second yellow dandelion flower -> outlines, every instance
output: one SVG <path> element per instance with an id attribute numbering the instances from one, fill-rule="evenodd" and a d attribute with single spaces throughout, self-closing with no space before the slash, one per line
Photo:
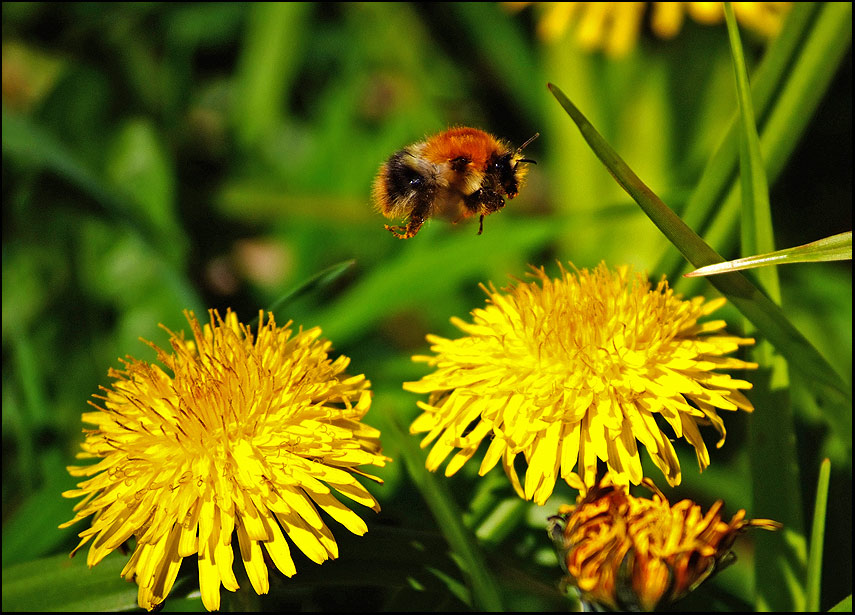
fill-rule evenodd
<path id="1" fill-rule="evenodd" d="M 641 443 L 672 486 L 681 482 L 680 464 L 669 438 L 659 426 L 663 420 L 678 438 L 684 438 L 694 447 L 701 470 L 709 464 L 709 455 L 698 428 L 698 423 L 712 423 L 724 442 L 725 428 L 717 410 L 754 409 L 741 390 L 752 386 L 719 370 L 756 368 L 756 364 L 725 356 L 754 340 L 728 335 L 723 320 L 698 321 L 724 304 L 724 299 L 708 301 L 701 297 L 682 301 L 663 280 L 653 289 L 646 278 L 624 266 L 612 272 L 603 264 L 591 271 L 562 271 L 558 279 L 550 279 L 542 269 L 533 269 L 534 283 L 520 282 L 502 292 L 483 286 L 488 296 L 488 306 L 472 311 L 472 323 L 454 317 L 451 321 L 467 335 L 454 340 L 428 335 L 434 355 L 412 357 L 436 369 L 418 381 L 404 383 L 405 390 L 429 394 L 428 402 L 417 402 L 423 413 L 411 424 L 411 433 L 426 433 L 421 446 L 435 442 L 425 464 L 432 472 L 457 448 L 444 473 L 449 476 L 458 471 L 475 453 L 484 438 L 490 442 L 478 473 L 484 475 L 500 461 L 519 496 L 543 504 L 559 478 L 567 479 L 577 467 L 586 486 L 594 484 L 598 459 L 604 461 L 619 482 L 638 484 L 643 479 L 637 441 Z M 523 483 L 519 479 L 513 460 L 522 453 L 528 465 Z"/>

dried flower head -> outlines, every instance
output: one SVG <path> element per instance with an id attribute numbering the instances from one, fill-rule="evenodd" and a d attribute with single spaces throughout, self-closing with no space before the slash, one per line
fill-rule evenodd
<path id="1" fill-rule="evenodd" d="M 410 433 L 428 432 L 420 444 L 425 447 L 435 440 L 426 462 L 427 469 L 436 470 L 451 452 L 460 448 L 444 470 L 447 477 L 458 471 L 475 453 L 484 438 L 490 442 L 479 471 L 482 476 L 500 461 L 519 495 L 543 504 L 552 492 L 558 477 L 565 478 L 578 466 L 585 485 L 595 482 L 598 459 L 604 461 L 619 482 L 638 484 L 643 478 L 637 445 L 640 441 L 672 486 L 681 482 L 680 465 L 673 447 L 660 425 L 666 423 L 678 438 L 685 438 L 695 449 L 701 471 L 709 464 L 709 455 L 697 425 L 710 422 L 721 435 L 719 447 L 724 443 L 725 429 L 717 410 L 753 410 L 752 404 L 738 390 L 751 388 L 751 383 L 733 378 L 717 370 L 754 368 L 758 365 L 724 356 L 753 341 L 724 333 L 725 321 L 697 322 L 724 304 L 724 299 L 706 301 L 701 296 L 688 301 L 676 297 L 663 279 L 653 290 L 646 278 L 622 267 L 613 272 L 603 264 L 591 271 L 570 272 L 562 268 L 560 278 L 548 279 L 542 268 L 533 270 L 534 283 L 520 282 L 502 292 L 481 286 L 488 295 L 488 306 L 472 311 L 473 322 L 451 319 L 466 335 L 455 340 L 428 335 L 434 355 L 412 357 L 436 368 L 417 382 L 404 383 L 405 390 L 430 394 L 428 402 L 417 402 L 423 413 L 411 424 Z M 522 486 L 513 462 L 522 453 L 529 466 Z"/>
<path id="2" fill-rule="evenodd" d="M 91 567 L 132 537 L 136 538 L 136 549 L 121 575 L 139 583 L 138 605 L 150 610 L 162 603 L 170 592 L 183 558 L 197 553 L 202 602 L 210 610 L 219 609 L 221 584 L 233 592 L 239 587 L 233 572 L 233 534 L 237 533 L 240 555 L 253 588 L 260 595 L 270 588 L 264 552 L 282 573 L 291 577 L 296 571 L 289 549 L 289 541 L 317 564 L 338 555 L 337 545 L 319 509 L 359 536 L 368 531 L 364 521 L 335 497 L 334 492 L 379 511 L 375 498 L 357 481 L 358 476 L 379 480 L 357 469 L 362 465 L 383 466 L 387 458 L 380 453 L 379 431 L 360 422 L 370 406 L 369 382 L 362 376 L 343 376 L 349 358 L 328 359 L 329 342 L 319 340 L 320 329 L 293 332 L 261 314 L 256 337 L 230 310 L 223 319 L 212 310 L 210 323 L 201 328 L 193 313 L 186 312 L 195 340 L 189 341 L 171 332 L 171 354 L 151 344 L 169 375 L 160 366 L 129 358 L 123 370 L 109 370 L 115 381 L 82 420 L 92 425 L 77 457 L 99 459 L 94 465 L 69 467 L 71 475 L 90 477 L 62 495 L 85 498 L 75 506 L 76 516 L 61 528 L 93 515 L 92 526 L 81 532 L 78 549 L 94 538 L 86 561 Z"/>
<path id="3" fill-rule="evenodd" d="M 653 491 L 653 499 L 633 497 L 625 486 L 616 485 L 607 474 L 598 484 L 579 497 L 575 506 L 562 507 L 549 530 L 567 576 L 566 581 L 578 589 L 583 599 L 614 610 L 651 611 L 659 605 L 678 600 L 735 559 L 731 549 L 737 535 L 750 526 L 773 530 L 782 527 L 779 523 L 766 519 L 744 520 L 745 510 L 739 510 L 728 524 L 721 519 L 722 500 L 717 501 L 705 515 L 699 505 L 689 500 L 682 500 L 673 506 L 648 478 L 643 483 Z"/>

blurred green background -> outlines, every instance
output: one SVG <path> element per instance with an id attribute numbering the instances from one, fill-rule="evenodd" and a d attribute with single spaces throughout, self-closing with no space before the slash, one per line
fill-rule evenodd
<path id="1" fill-rule="evenodd" d="M 572 28 L 550 43 L 536 36 L 541 7 L 515 12 L 494 3 L 459 4 L 3 3 L 2 506 L 3 610 L 133 608 L 136 590 L 118 577 L 124 557 L 117 554 L 87 573 L 84 555 L 66 559 L 83 524 L 61 532 L 55 526 L 72 517 L 72 502 L 58 495 L 75 484 L 65 471 L 82 441 L 80 415 L 121 356 L 155 359 L 140 337 L 163 345 L 168 337 L 157 325 L 186 330 L 182 310 L 235 309 L 245 323 L 324 269 L 353 260 L 276 311 L 277 321 L 322 327 L 325 337 L 373 382 L 374 402 L 366 420 L 384 432 L 384 452 L 396 460 L 381 472 L 386 485 L 371 488 L 384 507 L 380 515 L 364 514 L 371 531 L 358 540 L 331 523 L 343 557 L 322 567 L 297 559 L 298 576 L 277 584 L 264 607 L 309 610 L 454 610 L 473 605 L 465 581 L 414 471 L 404 461 L 394 425 L 407 426 L 417 413 L 416 396 L 401 391 L 401 381 L 418 379 L 426 370 L 408 357 L 426 351 L 425 333 L 457 336 L 449 320 L 484 304 L 479 281 L 503 286 L 533 263 L 556 274 L 555 259 L 581 266 L 632 264 L 655 279 L 666 273 L 681 292 L 714 295 L 706 282 L 679 282 L 683 261 L 596 160 L 545 86 L 548 80 L 566 92 L 646 183 L 679 213 L 737 109 L 726 28 L 686 22 L 677 38 L 662 42 L 645 28 L 631 54 L 617 59 L 578 48 Z M 485 221 L 481 237 L 475 224 L 432 221 L 411 241 L 395 240 L 370 204 L 370 185 L 380 163 L 402 146 L 457 124 L 476 126 L 517 144 L 540 132 L 525 154 L 537 160 L 519 197 Z M 851 46 L 832 66 L 793 133 L 792 151 L 770 175 L 773 215 L 779 249 L 852 229 Z M 479 479 L 474 461 L 452 479 L 431 477 L 471 529 L 502 589 L 505 609 L 558 611 L 572 605 L 557 589 L 561 574 L 546 537 L 545 519 L 575 495 L 565 484 L 542 509 L 517 499 L 499 468 Z M 851 445 L 831 432 L 817 400 L 794 377 L 792 391 L 805 518 L 810 520 L 819 459 L 828 455 L 833 463 L 822 604 L 825 609 L 852 592 Z M 851 384 L 851 264 L 792 265 L 780 269 L 786 314 Z M 713 465 L 700 477 L 690 447 L 679 444 L 685 484 L 666 493 L 673 501 L 690 496 L 705 504 L 724 497 L 727 515 L 751 503 L 745 444 L 749 414 L 727 415 L 728 442 L 716 450 L 714 430 L 704 429 Z M 751 585 L 740 563 L 716 577 L 705 595 L 679 603 L 680 610 L 742 609 Z M 201 609 L 190 557 L 166 608 Z M 737 258 L 739 233 L 735 225 L 713 246 L 728 258 Z M 745 32 L 746 53 L 752 67 L 762 59 L 766 41 Z M 743 321 L 729 308 L 722 312 L 736 332 Z M 739 556 L 750 562 L 750 536 Z"/>

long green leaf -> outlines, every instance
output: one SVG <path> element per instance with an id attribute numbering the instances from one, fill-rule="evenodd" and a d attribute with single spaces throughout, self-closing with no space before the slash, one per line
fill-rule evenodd
<path id="1" fill-rule="evenodd" d="M 140 234 L 147 242 L 162 254 L 175 255 L 181 239 L 173 233 L 165 234 L 152 219 L 146 210 L 137 206 L 88 167 L 75 153 L 51 133 L 25 116 L 8 113 L 4 107 L 2 111 L 2 148 L 4 160 L 8 159 L 36 171 L 49 171 L 67 180 L 92 199 L 110 218 Z"/>
<path id="2" fill-rule="evenodd" d="M 65 468 L 68 462 L 67 453 L 56 449 L 40 452 L 37 465 L 43 478 L 43 482 L 39 489 L 26 498 L 19 508 L 5 517 L 3 525 L 2 560 L 5 567 L 55 552 L 73 536 L 70 530 L 60 531 L 56 527 L 73 516 L 71 503 L 57 495 L 63 491 L 74 488 L 78 480 L 69 475 Z"/>
<path id="3" fill-rule="evenodd" d="M 731 55 L 735 74 L 740 123 L 740 178 L 742 198 L 741 247 L 743 252 L 748 254 L 773 251 L 775 249 L 769 199 L 769 190 L 760 148 L 746 66 L 738 30 L 731 3 L 725 3 L 725 14 L 732 51 Z M 766 270 L 758 276 L 766 292 L 774 302 L 780 303 L 780 288 L 776 270 Z"/>
<path id="4" fill-rule="evenodd" d="M 699 268 L 684 275 L 684 277 L 698 277 L 773 265 L 812 262 L 826 262 L 852 259 L 852 232 L 850 231 L 821 239 L 807 244 L 716 264 Z"/>
<path id="5" fill-rule="evenodd" d="M 780 359 L 765 339 L 748 351 L 760 365 L 763 372 L 755 380 L 752 398 L 757 409 L 750 424 L 750 456 L 754 515 L 773 517 L 786 525 L 788 531 L 765 536 L 758 540 L 755 561 L 755 601 L 758 610 L 799 610 L 803 607 L 804 591 L 799 582 L 805 566 L 804 541 L 798 461 L 795 448 L 793 414 L 788 392 L 789 378 L 786 363 Z M 748 77 L 736 20 L 730 3 L 725 3 L 725 12 L 736 84 L 740 131 L 741 238 L 743 253 L 775 249 L 767 183 L 754 116 Z M 776 269 L 762 271 L 760 281 L 773 301 L 780 305 L 780 289 Z M 788 540 L 794 541 L 800 548 L 791 550 Z"/>
<path id="6" fill-rule="evenodd" d="M 85 611 L 89 612 L 130 610 L 136 608 L 137 586 L 122 579 L 120 573 L 127 562 L 127 557 L 115 552 L 105 557 L 96 567 L 87 570 L 85 554 L 71 559 L 65 554 L 31 561 L 3 569 L 2 608 L 4 612 L 13 611 Z"/>
<path id="7" fill-rule="evenodd" d="M 469 581 L 473 599 L 473 609 L 485 611 L 502 611 L 501 593 L 495 580 L 490 573 L 483 553 L 478 546 L 472 534 L 462 523 L 463 516 L 457 507 L 444 482 L 424 467 L 424 457 L 413 438 L 408 436 L 396 417 L 391 416 L 387 422 L 386 433 L 395 439 L 400 448 L 400 455 L 403 459 L 412 480 L 422 494 L 440 529 L 459 558 Z"/>
<path id="8" fill-rule="evenodd" d="M 767 178 L 774 183 L 781 172 L 827 90 L 840 63 L 851 43 L 852 23 L 852 3 L 795 3 L 781 33 L 769 48 L 752 85 Z M 735 118 L 721 146 L 708 163 L 686 206 L 684 219 L 689 226 L 701 232 L 708 244 L 722 250 L 735 246 L 735 238 L 741 203 L 736 185 L 736 172 L 738 141 Z M 683 265 L 678 254 L 668 251 L 653 270 L 667 273 L 670 278 L 676 276 Z M 699 286 L 688 285 L 682 289 L 688 294 L 698 293 Z M 705 227 L 704 222 L 714 212 L 714 219 Z"/>
<path id="9" fill-rule="evenodd" d="M 333 265 L 322 270 L 280 297 L 272 304 L 268 311 L 275 312 L 291 301 L 308 293 L 331 283 L 356 264 L 356 259 L 350 259 Z"/>
<path id="10" fill-rule="evenodd" d="M 774 105 L 774 97 L 786 81 L 793 58 L 810 28 L 819 9 L 818 3 L 796 3 L 787 17 L 782 30 L 769 47 L 756 73 L 756 78 L 752 83 L 752 93 L 758 124 L 762 126 L 769 110 Z M 722 142 L 708 161 L 699 180 L 682 211 L 684 220 L 691 228 L 700 230 L 711 215 L 718 210 L 737 180 L 737 167 L 739 159 L 739 117 L 736 113 L 728 126 Z M 652 270 L 665 273 L 672 279 L 685 264 L 678 252 L 668 250 Z"/>
<path id="11" fill-rule="evenodd" d="M 518 219 L 510 225 L 497 220 L 477 238 L 477 248 L 473 242 L 474 230 L 470 229 L 452 234 L 445 232 L 426 242 L 423 236 L 428 236 L 434 229 L 423 229 L 418 237 L 406 241 L 398 257 L 368 272 L 355 284 L 344 292 L 336 302 L 315 313 L 314 322 L 323 328 L 325 334 L 339 345 L 347 344 L 357 335 L 396 311 L 416 306 L 430 305 L 437 295 L 446 291 L 450 280 L 478 278 L 483 279 L 486 274 L 485 261 L 472 257 L 473 249 L 485 254 L 499 254 L 512 246 L 523 254 L 530 252 L 555 233 L 553 221 Z M 377 235 L 379 240 L 400 242 L 381 229 Z M 438 271 L 445 272 L 441 277 L 434 274 Z"/>
<path id="12" fill-rule="evenodd" d="M 806 608 L 807 612 L 818 612 L 820 607 L 822 568 L 827 502 L 830 477 L 830 460 L 826 458 L 821 463 L 817 485 L 811 534 L 810 548 L 808 558 L 806 587 L 807 591 Z"/>
<path id="13" fill-rule="evenodd" d="M 851 594 L 829 609 L 829 612 L 853 612 L 852 600 L 852 596 Z"/>
<path id="14" fill-rule="evenodd" d="M 306 17 L 312 6 L 310 3 L 296 2 L 258 3 L 250 6 L 246 36 L 238 67 L 235 100 L 233 106 L 232 121 L 241 144 L 248 147 L 256 146 L 280 126 L 284 107 L 282 101 L 292 84 L 302 60 L 300 52 L 308 30 L 305 26 Z"/>
<path id="15" fill-rule="evenodd" d="M 837 398 L 842 397 L 851 401 L 851 391 L 823 357 L 788 320 L 780 308 L 737 271 L 725 275 L 709 278 L 710 282 L 736 306 L 779 351 L 791 364 L 807 375 L 814 385 Z M 616 180 L 632 197 L 653 222 L 695 267 L 724 261 L 721 257 L 696 234 L 641 181 L 558 87 L 549 83 L 550 90 L 576 124 L 585 139 Z"/>
<path id="16" fill-rule="evenodd" d="M 761 141 L 767 177 L 774 181 L 783 169 L 828 88 L 841 61 L 851 44 L 852 30 L 852 3 L 833 2 L 822 4 L 805 40 L 799 47 L 799 51 L 785 82 L 781 86 L 761 131 Z M 735 229 L 740 215 L 741 200 L 735 185 L 718 204 L 714 218 L 703 233 L 706 243 L 723 251 L 734 246 Z M 690 295 L 700 287 L 691 285 L 682 287 Z"/>

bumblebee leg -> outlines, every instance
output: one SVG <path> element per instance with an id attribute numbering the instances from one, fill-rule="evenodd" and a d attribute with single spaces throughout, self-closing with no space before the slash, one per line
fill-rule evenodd
<path id="1" fill-rule="evenodd" d="M 393 233 L 396 237 L 400 238 L 404 238 L 404 234 L 406 227 L 404 226 L 394 226 L 386 224 L 383 226 L 387 230 Z"/>
<path id="2" fill-rule="evenodd" d="M 406 226 L 395 226 L 385 225 L 385 228 L 391 232 L 399 239 L 407 239 L 416 235 L 428 217 L 431 205 L 433 201 L 434 192 L 432 189 L 424 191 L 414 203 L 408 217 Z"/>
<path id="3" fill-rule="evenodd" d="M 481 189 L 482 195 L 481 200 L 483 204 L 483 210 L 485 215 L 493 213 L 502 209 L 505 205 L 505 201 L 502 195 L 497 192 Z"/>
<path id="4" fill-rule="evenodd" d="M 481 235 L 483 231 L 483 217 L 504 207 L 505 203 L 504 199 L 501 194 L 493 190 L 485 188 L 481 188 L 475 192 L 464 197 L 464 204 L 473 214 L 480 213 L 479 228 L 478 235 Z"/>
<path id="5" fill-rule="evenodd" d="M 384 227 L 395 235 L 398 239 L 407 239 L 416 235 L 425 221 L 423 217 L 414 215 L 411 215 L 406 226 L 396 226 L 384 225 Z"/>

